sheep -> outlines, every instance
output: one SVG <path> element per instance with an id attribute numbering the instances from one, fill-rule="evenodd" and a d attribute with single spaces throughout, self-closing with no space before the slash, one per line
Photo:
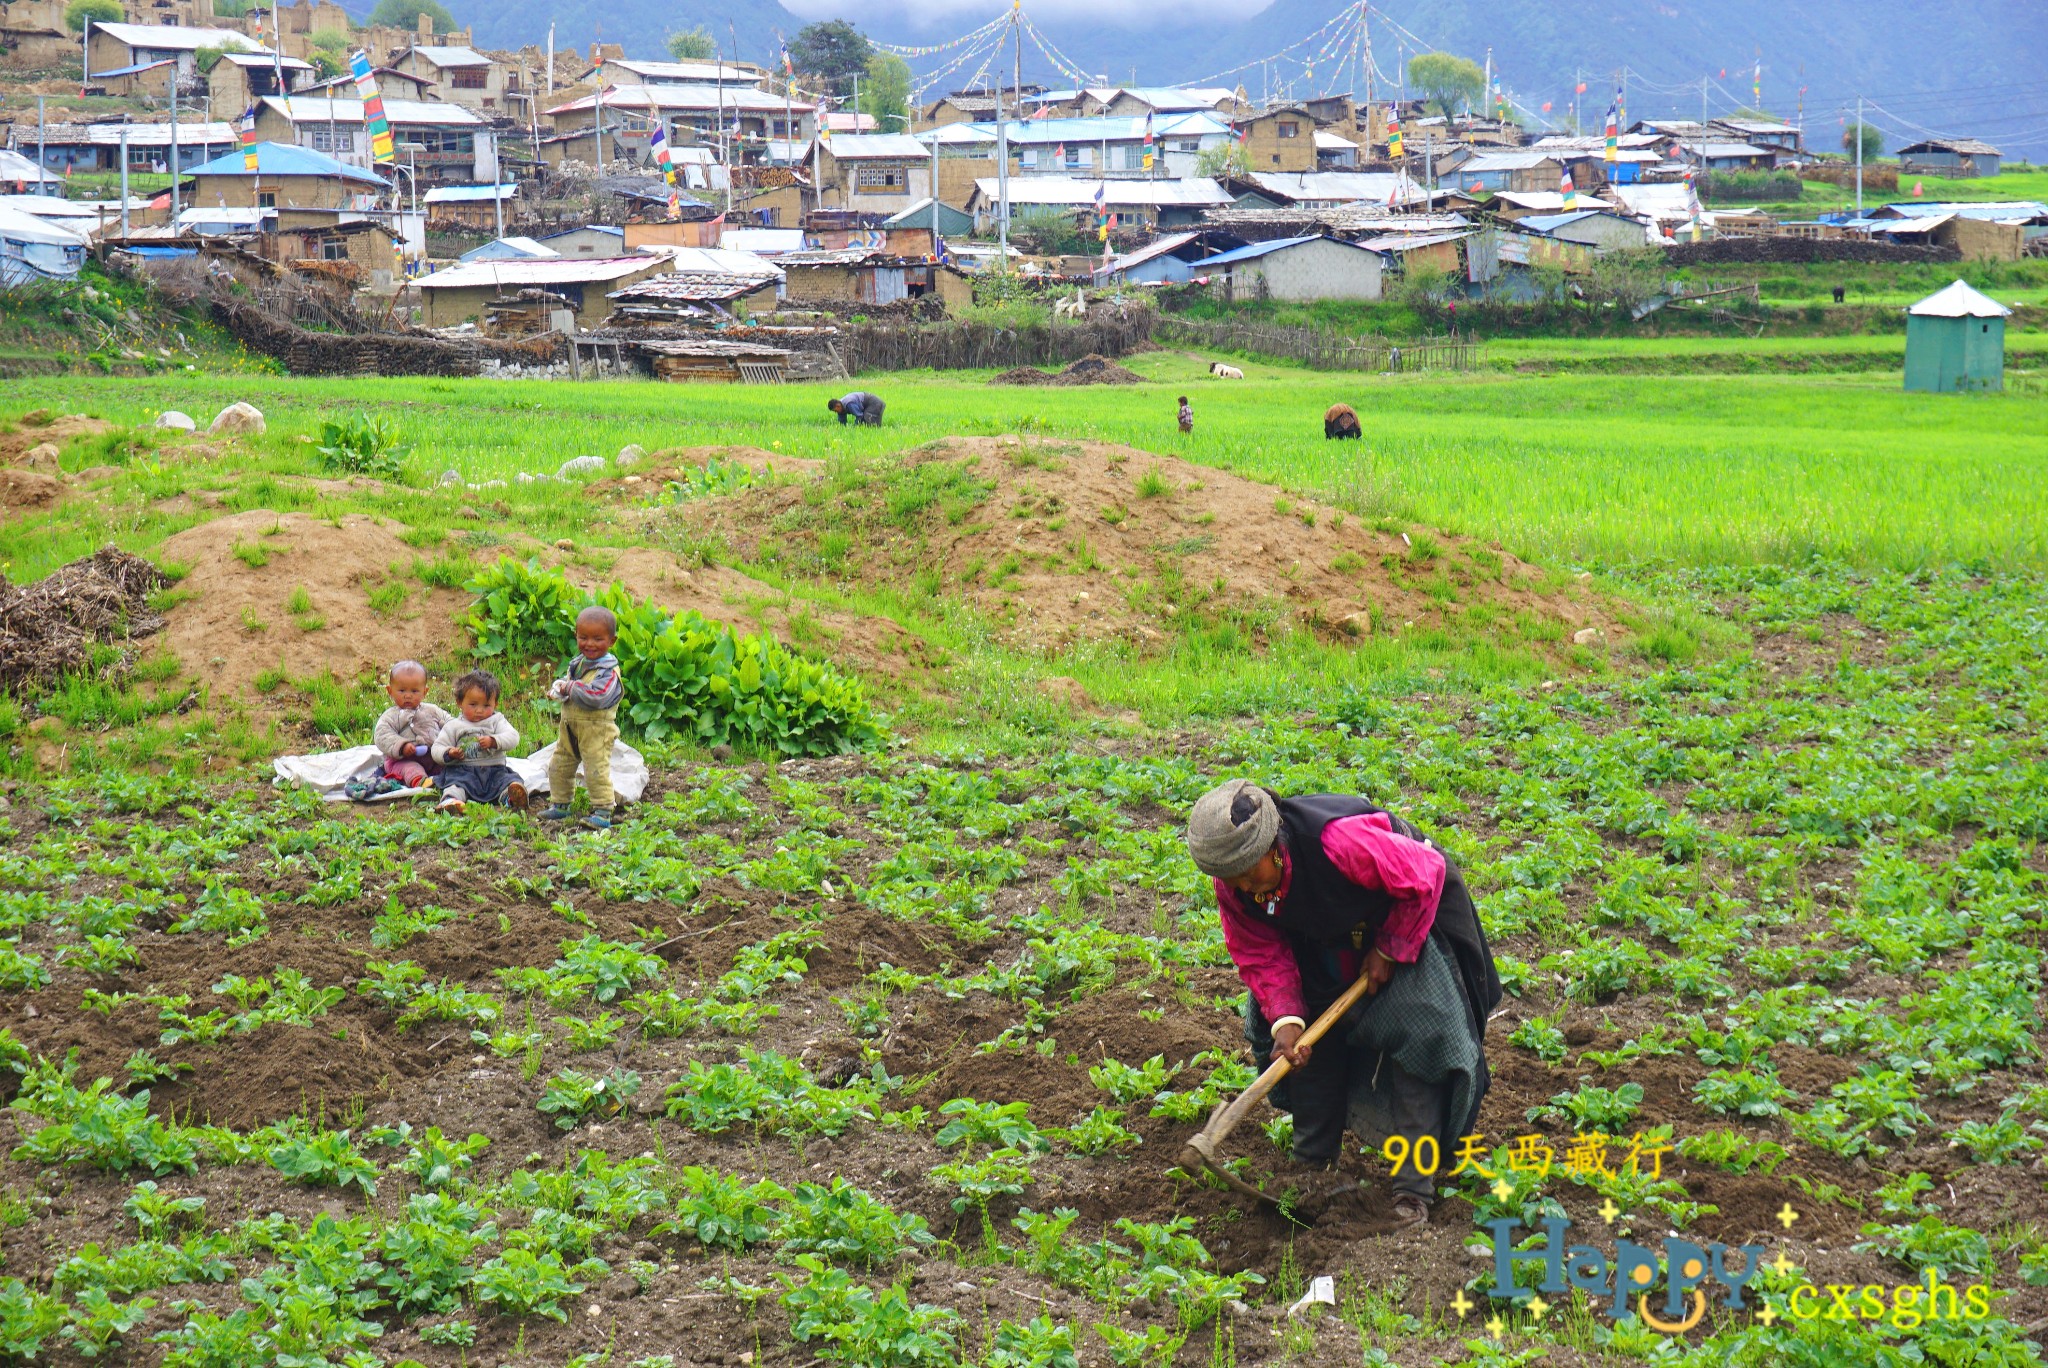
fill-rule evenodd
<path id="1" fill-rule="evenodd" d="M 1230 379 L 1244 379 L 1244 372 L 1239 368 L 1220 362 L 1213 362 L 1211 368 L 1211 373 L 1215 378 Z"/>
<path id="2" fill-rule="evenodd" d="M 1331 406 L 1324 415 L 1325 439 L 1358 439 L 1362 437 L 1361 425 L 1356 413 L 1348 404 L 1339 403 Z"/>

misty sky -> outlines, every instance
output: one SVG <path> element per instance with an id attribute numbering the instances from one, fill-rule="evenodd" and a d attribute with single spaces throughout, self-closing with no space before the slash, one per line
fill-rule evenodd
<path id="1" fill-rule="evenodd" d="M 1180 0 L 1168 7 L 1157 0 L 1032 0 L 1029 13 L 1039 21 L 1056 24 L 1082 19 L 1111 24 L 1123 29 L 1140 29 L 1149 24 L 1210 23 L 1245 19 L 1267 7 L 1271 0 Z M 782 0 L 786 8 L 807 19 L 843 17 L 860 26 L 876 22 L 913 25 L 939 39 L 968 30 L 999 15 L 1007 6 L 987 0 Z"/>

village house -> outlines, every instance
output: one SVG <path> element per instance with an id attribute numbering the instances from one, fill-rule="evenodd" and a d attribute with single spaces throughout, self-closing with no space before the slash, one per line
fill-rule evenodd
<path id="1" fill-rule="evenodd" d="M 1997 176 L 2000 172 L 2002 151 L 1977 139 L 1957 138 L 1932 138 L 1909 144 L 1897 150 L 1902 175 L 1932 175 L 1950 178 L 1971 178 Z"/>
<path id="2" fill-rule="evenodd" d="M 999 115 L 1016 116 L 1027 110 L 1045 117 L 1057 112 L 1047 110 L 1041 99 L 1045 92 L 1043 87 L 1033 84 L 1016 87 L 968 89 L 954 91 L 925 105 L 920 113 L 920 122 L 927 127 L 966 122 L 993 122 Z"/>
<path id="3" fill-rule="evenodd" d="M 496 228 L 503 218 L 513 218 L 519 190 L 517 183 L 488 185 L 438 186 L 420 197 L 430 220 L 437 224 L 451 224 L 474 228 Z"/>
<path id="4" fill-rule="evenodd" d="M 213 110 L 240 113 L 257 100 L 268 96 L 295 93 L 317 73 L 312 63 L 290 57 L 231 52 L 219 57 L 205 75 L 205 94 Z"/>
<path id="5" fill-rule="evenodd" d="M 571 141 L 567 156 L 592 161 L 600 97 L 609 154 L 646 162 L 651 129 L 659 122 L 670 144 L 716 145 L 736 127 L 740 144 L 765 152 L 768 139 L 809 139 L 814 127 L 813 109 L 757 89 L 710 85 L 639 84 L 618 86 L 557 105 L 544 111 L 556 134 Z M 578 135 L 583 135 L 583 149 L 572 146 Z"/>
<path id="6" fill-rule="evenodd" d="M 1242 141 L 1250 169 L 1263 172 L 1312 172 L 1319 168 L 1314 136 L 1316 127 L 1313 115 L 1301 106 L 1286 105 L 1268 109 L 1257 114 L 1238 118 L 1235 127 Z"/>
<path id="7" fill-rule="evenodd" d="M 560 255 L 529 237 L 513 235 L 494 239 L 461 254 L 456 260 L 462 262 L 497 260 L 556 260 Z"/>
<path id="8" fill-rule="evenodd" d="M 1177 179 L 1086 179 L 1055 176 L 1031 176 L 1011 179 L 1008 187 L 1013 216 L 1043 209 L 1092 219 L 1099 187 L 1112 227 L 1172 228 L 1194 225 L 1204 210 L 1230 204 L 1230 195 L 1215 179 L 1196 177 Z M 997 178 L 977 178 L 964 208 L 983 228 L 992 223 L 1000 199 Z"/>
<path id="9" fill-rule="evenodd" d="M 1711 119 L 1710 126 L 1724 135 L 1724 139 L 1744 142 L 1784 156 L 1797 157 L 1803 153 L 1802 129 L 1779 120 L 1737 117 Z"/>
<path id="10" fill-rule="evenodd" d="M 278 49 L 288 55 L 310 60 L 313 55 L 313 39 L 319 35 L 331 34 L 352 35 L 356 23 L 346 10 L 331 0 L 303 0 L 296 4 L 276 4 L 269 12 L 270 30 L 279 37 Z M 261 11 L 253 8 L 244 15 L 244 22 L 252 22 L 261 17 Z M 210 6 L 213 0 L 201 0 Z"/>
<path id="11" fill-rule="evenodd" d="M 37 70 L 67 62 L 79 52 L 79 44 L 63 18 L 68 0 L 0 0 L 0 69 Z"/>
<path id="12" fill-rule="evenodd" d="M 464 107 L 447 103 L 386 99 L 383 106 L 394 140 L 398 173 L 422 188 L 432 185 L 493 184 L 500 179 L 497 133 L 481 116 Z M 370 164 L 371 150 L 361 100 L 335 94 L 281 99 L 269 96 L 258 103 L 257 134 L 261 139 L 302 146 L 360 167 Z"/>
<path id="13" fill-rule="evenodd" d="M 1052 117 L 1008 121 L 1003 133 L 1009 144 L 1012 174 L 1184 177 L 1194 175 L 1200 154 L 1231 139 L 1230 127 L 1214 114 L 1204 112 L 1151 118 L 1154 164 L 1149 174 L 1144 165 L 1146 116 Z M 949 202 L 963 199 L 971 181 L 991 174 L 999 140 L 996 123 L 952 123 L 916 135 L 928 148 L 934 141 L 942 148 L 940 198 Z M 982 160 L 983 166 L 946 165 L 948 158 Z"/>
<path id="14" fill-rule="evenodd" d="M 181 95 L 201 93 L 206 85 L 196 57 L 201 48 L 268 55 L 270 50 L 232 29 L 119 23 L 90 20 L 86 24 L 82 88 L 112 96 L 142 95 L 166 98 L 175 73 Z"/>
<path id="15" fill-rule="evenodd" d="M 1473 193 L 1504 190 L 1524 191 L 1555 190 L 1560 186 L 1563 167 L 1557 157 L 1538 151 L 1481 152 L 1464 160 L 1455 167 L 1456 184 Z"/>
<path id="16" fill-rule="evenodd" d="M 1746 143 L 1711 139 L 1703 143 L 1681 143 L 1673 149 L 1673 156 L 1707 171 L 1732 172 L 1766 172 L 1774 169 L 1778 156 L 1773 151 Z"/>
<path id="17" fill-rule="evenodd" d="M 537 240 L 563 258 L 601 259 L 631 255 L 625 240 L 625 229 L 619 225 L 587 224 L 541 235 Z"/>
<path id="18" fill-rule="evenodd" d="M 439 100 L 490 115 L 504 114 L 524 98 L 519 71 L 467 46 L 420 45 L 408 49 L 391 64 L 407 74 L 434 82 Z"/>
<path id="19" fill-rule="evenodd" d="M 422 320 L 426 326 L 439 328 L 480 321 L 493 300 L 536 288 L 563 300 L 579 329 L 598 327 L 613 309 L 606 293 L 674 269 L 666 255 L 638 255 L 602 259 L 482 260 L 451 266 L 412 282 L 422 302 Z"/>
<path id="20" fill-rule="evenodd" d="M 1235 206 L 1248 209 L 1267 208 L 1330 209 L 1360 203 L 1396 206 L 1427 202 L 1430 193 L 1418 178 L 1398 172 L 1355 172 L 1309 171 L 1291 173 L 1254 171 L 1249 176 L 1231 178 Z"/>
<path id="21" fill-rule="evenodd" d="M 372 72 L 380 97 L 388 101 L 395 98 L 427 102 L 434 102 L 435 81 L 387 66 L 373 66 Z M 356 79 L 351 73 L 344 72 L 325 79 L 309 81 L 297 87 L 295 93 L 302 95 L 325 94 L 330 93 L 354 99 L 359 91 Z"/>
<path id="22" fill-rule="evenodd" d="M 1646 247 L 1648 243 L 1643 225 L 1630 217 L 1602 208 L 1586 208 L 1551 214 L 1533 214 L 1522 216 L 1515 223 L 1520 230 L 1586 246 L 1598 253 Z"/>
<path id="23" fill-rule="evenodd" d="M 264 244 L 271 259 L 308 275 L 323 276 L 355 288 L 387 293 L 403 281 L 403 239 L 397 231 L 383 223 L 337 210 L 280 208 Z"/>
<path id="24" fill-rule="evenodd" d="M 1316 162 L 1315 170 L 1348 171 L 1359 169 L 1362 151 L 1359 144 L 1328 130 L 1318 128 L 1314 135 Z"/>
<path id="25" fill-rule="evenodd" d="M 856 247 L 833 251 L 789 253 L 778 258 L 776 264 L 784 271 L 783 298 L 791 307 L 810 308 L 879 305 L 935 294 L 951 309 L 973 303 L 972 281 L 956 267 Z"/>
<path id="26" fill-rule="evenodd" d="M 1236 92 L 1225 88 L 1197 88 L 1106 87 L 1085 89 L 1077 92 L 1049 92 L 1037 98 L 1040 103 L 1069 103 L 1073 112 L 1083 117 L 1183 113 L 1200 111 L 1223 112 L 1227 116 L 1250 111 Z"/>
<path id="27" fill-rule="evenodd" d="M 88 124 L 49 123 L 39 131 L 33 121 L 11 127 L 16 150 L 34 162 L 41 147 L 42 164 L 49 172 L 119 170 L 124 128 L 131 172 L 167 171 L 171 168 L 173 135 L 170 123 L 125 123 L 115 121 Z M 231 124 L 180 119 L 176 134 L 176 161 L 180 170 L 197 166 L 240 144 L 239 134 Z"/>
<path id="28" fill-rule="evenodd" d="M 923 198 L 883 221 L 882 227 L 885 237 L 885 250 L 898 255 L 923 256 L 937 253 L 932 225 L 937 225 L 937 244 L 942 245 L 947 237 L 967 237 L 973 230 L 973 219 L 962 211 L 942 202 L 935 206 L 931 198 Z"/>
<path id="29" fill-rule="evenodd" d="M 187 201 L 193 205 L 237 209 L 278 208 L 367 208 L 390 184 L 381 177 L 306 147 L 262 141 L 254 145 L 258 168 L 247 170 L 244 151 L 240 149 L 193 168 Z"/>
<path id="30" fill-rule="evenodd" d="M 1382 294 L 1384 263 L 1378 252 L 1324 235 L 1270 240 L 1215 255 L 1199 263 L 1202 274 L 1223 277 L 1226 297 L 1234 299 L 1268 299 L 1303 302 L 1321 300 L 1378 300 Z"/>
<path id="31" fill-rule="evenodd" d="M 578 85 L 626 86 L 640 85 L 721 86 L 763 90 L 767 71 L 761 66 L 746 62 L 700 61 L 654 61 L 627 59 L 622 56 L 606 56 L 604 60 L 584 71 L 578 78 Z"/>
<path id="32" fill-rule="evenodd" d="M 628 285 L 607 295 L 615 307 L 611 322 L 668 323 L 710 322 L 725 316 L 743 316 L 751 312 L 772 312 L 776 309 L 779 277 L 771 273 L 691 269 L 678 269 Z"/>
<path id="33" fill-rule="evenodd" d="M 928 198 L 933 194 L 930 150 L 914 138 L 901 134 L 836 135 L 818 149 L 818 207 L 842 208 L 862 212 L 893 214 L 917 198 Z"/>

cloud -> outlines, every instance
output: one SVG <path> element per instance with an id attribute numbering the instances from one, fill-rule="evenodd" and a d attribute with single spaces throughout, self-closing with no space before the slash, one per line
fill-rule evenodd
<path id="1" fill-rule="evenodd" d="M 967 31 L 996 16 L 998 10 L 986 0 L 783 0 L 784 7 L 806 19 L 844 18 L 861 27 L 893 32 L 900 28 L 916 29 L 922 36 L 946 36 Z M 1168 21 L 1177 28 L 1190 24 L 1224 24 L 1243 20 L 1267 7 L 1262 3 L 1248 9 L 1242 0 L 1178 0 L 1168 9 L 1156 0 L 1032 0 L 1031 16 L 1047 26 L 1082 22 L 1131 30 Z"/>

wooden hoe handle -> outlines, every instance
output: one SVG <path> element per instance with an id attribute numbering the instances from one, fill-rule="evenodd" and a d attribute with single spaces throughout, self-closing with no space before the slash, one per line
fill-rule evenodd
<path id="1" fill-rule="evenodd" d="M 1292 1065 L 1277 1049 L 1269 1066 L 1238 1098 L 1214 1112 L 1203 1130 L 1188 1142 L 1189 1148 L 1199 1154 L 1205 1165 L 1213 1168 L 1217 1165 L 1216 1150 L 1261 1100 L 1291 1071 Z M 1318 1017 L 1298 1038 L 1296 1046 L 1313 1046 L 1338 1023 L 1367 992 L 1371 981 L 1362 974 L 1348 990 Z"/>

